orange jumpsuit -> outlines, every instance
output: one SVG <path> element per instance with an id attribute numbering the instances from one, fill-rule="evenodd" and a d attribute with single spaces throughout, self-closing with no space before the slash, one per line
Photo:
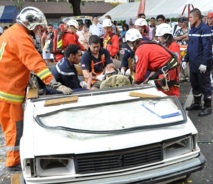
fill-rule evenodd
<path id="1" fill-rule="evenodd" d="M 54 78 L 40 55 L 35 48 L 33 41 L 26 28 L 19 24 L 15 24 L 7 30 L 0 38 L 0 66 L 1 70 L 0 75 L 0 121 L 2 129 L 4 133 L 6 145 L 6 167 L 14 166 L 20 163 L 19 148 L 20 139 L 22 135 L 23 127 L 23 112 L 22 105 L 24 101 L 25 93 L 30 77 L 30 71 L 34 71 L 34 72 L 44 83 L 48 85 L 53 78 Z"/>
<path id="2" fill-rule="evenodd" d="M 110 34 L 105 34 L 104 36 L 103 47 L 109 51 L 111 57 L 114 57 L 117 53 L 118 55 L 119 49 L 119 37 L 116 35 L 112 33 Z"/>
<path id="3" fill-rule="evenodd" d="M 79 45 L 79 46 L 82 51 L 86 51 L 86 50 L 82 44 L 78 41 L 79 38 L 77 34 L 75 33 L 67 32 L 63 35 L 62 40 L 62 44 L 64 49 L 66 49 L 67 46 L 71 44 L 74 44 Z M 55 58 L 57 62 L 64 57 L 63 54 L 59 53 L 60 54 L 56 54 L 55 57 Z"/>
<path id="4" fill-rule="evenodd" d="M 170 60 L 171 56 L 169 52 L 167 51 L 162 47 L 156 44 L 141 44 L 137 49 L 135 53 L 136 63 L 136 72 L 134 78 L 134 79 L 136 82 L 137 83 L 142 83 L 145 79 L 145 77 L 147 70 L 151 71 L 157 71 L 162 67 Z M 169 88 L 169 91 L 163 91 L 165 90 L 159 88 L 161 91 L 168 95 L 177 95 L 175 96 L 179 97 L 179 90 L 177 87 L 173 86 Z M 178 76 L 178 74 L 176 70 L 176 68 L 169 70 L 168 73 L 171 80 L 175 80 Z"/>

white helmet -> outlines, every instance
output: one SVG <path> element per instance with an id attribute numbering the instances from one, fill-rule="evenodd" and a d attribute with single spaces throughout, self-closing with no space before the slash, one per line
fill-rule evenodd
<path id="1" fill-rule="evenodd" d="M 110 19 L 104 19 L 103 22 L 103 27 L 111 27 L 113 25 Z"/>
<path id="2" fill-rule="evenodd" d="M 22 10 L 19 14 L 18 14 L 16 18 L 16 22 L 20 23 L 25 26 L 28 30 L 34 30 L 36 26 L 40 25 L 44 27 L 47 27 L 47 21 L 42 11 L 34 7 L 27 7 L 23 9 Z"/>
<path id="3" fill-rule="evenodd" d="M 138 39 L 142 38 L 142 36 L 138 30 L 134 28 L 130 29 L 126 32 L 125 38 L 127 42 L 128 41 L 132 42 L 137 40 Z"/>
<path id="4" fill-rule="evenodd" d="M 77 21 L 73 19 L 72 19 L 68 21 L 67 24 L 69 26 L 74 26 L 77 30 L 79 26 L 79 25 Z"/>
<path id="5" fill-rule="evenodd" d="M 172 29 L 170 25 L 166 23 L 163 23 L 159 25 L 156 29 L 156 36 L 162 36 L 166 34 L 172 34 Z"/>
<path id="6" fill-rule="evenodd" d="M 138 18 L 135 22 L 134 26 L 135 25 L 142 26 L 147 26 L 148 25 L 146 20 L 142 18 Z"/>

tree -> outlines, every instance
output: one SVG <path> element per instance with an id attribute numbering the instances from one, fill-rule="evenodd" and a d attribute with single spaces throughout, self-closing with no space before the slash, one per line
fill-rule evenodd
<path id="1" fill-rule="evenodd" d="M 80 7 L 81 3 L 81 0 L 69 0 L 69 3 L 72 5 L 73 11 L 74 16 L 78 16 L 81 15 L 81 11 Z"/>

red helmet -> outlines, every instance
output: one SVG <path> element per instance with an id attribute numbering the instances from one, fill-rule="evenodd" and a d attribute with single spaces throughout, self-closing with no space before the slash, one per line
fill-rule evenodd
<path id="1" fill-rule="evenodd" d="M 213 18 L 213 12 L 209 12 L 208 14 L 208 18 Z"/>

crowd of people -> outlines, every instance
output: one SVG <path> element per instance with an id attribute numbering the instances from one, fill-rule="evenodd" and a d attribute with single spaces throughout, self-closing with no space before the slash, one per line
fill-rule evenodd
<path id="1" fill-rule="evenodd" d="M 93 15 L 93 24 L 89 27 L 85 24 L 79 24 L 75 19 L 68 19 L 63 22 L 58 22 L 58 28 L 54 29 L 52 24 L 48 24 L 44 15 L 39 9 L 32 7 L 25 7 L 16 18 L 17 23 L 4 31 L 0 26 L 0 66 L 3 70 L 0 74 L 1 79 L 0 96 L 0 121 L 5 137 L 7 152 L 6 167 L 10 170 L 20 170 L 19 144 L 23 129 L 23 110 L 22 105 L 24 101 L 25 92 L 29 82 L 30 72 L 33 72 L 46 86 L 46 90 L 47 94 L 59 93 L 70 94 L 74 91 L 102 89 L 105 88 L 153 83 L 156 85 L 157 89 L 168 95 L 174 95 L 180 98 L 179 82 L 190 79 L 194 99 L 194 103 L 185 110 L 201 110 L 198 115 L 200 117 L 208 115 L 212 113 L 211 103 L 212 99 L 211 83 L 212 57 L 213 11 L 208 14 L 207 24 L 202 21 L 201 11 L 195 8 L 191 11 L 188 19 L 182 16 L 178 18 L 178 26 L 171 27 L 169 20 L 163 15 L 158 15 L 155 19 L 153 16 L 148 24 L 145 14 L 140 14 L 134 23 L 131 19 L 129 24 L 123 24 L 121 33 L 108 14 L 101 24 L 97 15 Z M 79 80 L 80 72 L 84 78 Z M 201 99 L 205 100 L 202 106 Z M 117 80 L 116 84 L 110 83 L 111 81 L 115 82 Z M 116 76 L 115 80 L 109 80 Z"/>

